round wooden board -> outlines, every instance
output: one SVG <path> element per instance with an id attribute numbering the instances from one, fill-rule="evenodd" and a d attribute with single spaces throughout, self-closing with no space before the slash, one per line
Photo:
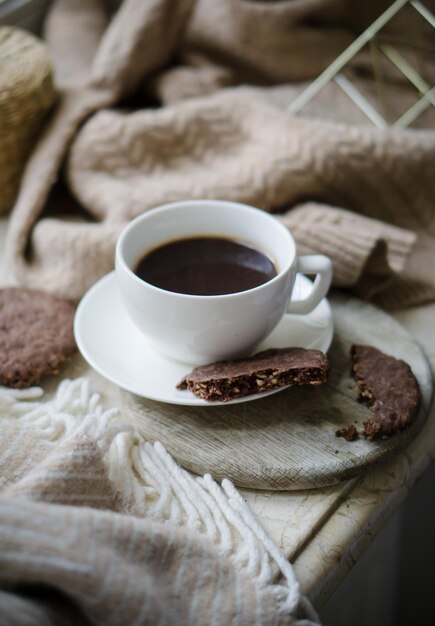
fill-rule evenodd
<path id="1" fill-rule="evenodd" d="M 124 392 L 123 397 L 126 409 L 145 438 L 150 441 L 160 441 L 183 467 L 197 474 L 209 473 L 216 479 L 229 478 L 236 486 L 260 489 L 288 490 L 326 486 L 352 477 L 398 454 L 418 432 L 426 419 L 432 400 L 432 373 L 428 362 L 422 350 L 402 326 L 386 313 L 362 301 L 334 293 L 330 298 L 334 318 L 335 334 L 329 353 L 331 373 L 328 383 L 316 388 L 291 387 L 271 396 L 240 404 L 212 407 L 186 407 L 156 402 Z M 371 411 L 356 401 L 355 383 L 350 374 L 350 347 L 352 343 L 368 344 L 409 363 L 421 387 L 423 398 L 420 412 L 416 420 L 404 431 L 386 440 L 371 442 L 364 439 L 348 442 L 334 435 L 337 429 L 350 423 L 361 426 Z"/>

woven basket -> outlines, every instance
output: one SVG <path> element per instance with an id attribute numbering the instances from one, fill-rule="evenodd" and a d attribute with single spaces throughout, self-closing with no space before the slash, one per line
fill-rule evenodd
<path id="1" fill-rule="evenodd" d="M 28 33 L 15 28 L 3 26 L 0 30 L 0 214 L 8 212 L 13 206 L 18 190 L 21 175 L 43 121 L 55 100 L 55 92 L 53 84 L 51 66 L 47 50 L 41 42 Z"/>

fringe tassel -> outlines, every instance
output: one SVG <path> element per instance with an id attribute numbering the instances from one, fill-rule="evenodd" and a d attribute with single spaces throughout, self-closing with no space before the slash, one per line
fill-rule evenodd
<path id="1" fill-rule="evenodd" d="M 208 474 L 202 477 L 195 477 L 178 466 L 162 445 L 158 442 L 153 445 L 143 439 L 130 422 L 122 418 L 119 409 L 103 410 L 100 395 L 91 391 L 89 379 L 80 378 L 73 381 L 65 380 L 61 382 L 54 397 L 46 402 L 38 401 L 44 393 L 39 387 L 23 390 L 0 388 L 0 410 L 39 431 L 42 438 L 55 442 L 70 437 L 90 437 L 97 443 L 107 466 L 109 477 L 120 495 L 124 510 L 131 514 L 148 517 L 160 522 L 184 526 L 211 542 L 229 559 L 237 570 L 254 579 L 263 587 L 271 586 L 283 613 L 294 616 L 294 626 L 319 626 L 319 618 L 309 601 L 300 594 L 299 584 L 291 564 L 267 535 L 256 517 L 230 481 L 224 480 L 221 487 Z M 282 584 L 275 584 L 276 567 L 284 580 Z"/>

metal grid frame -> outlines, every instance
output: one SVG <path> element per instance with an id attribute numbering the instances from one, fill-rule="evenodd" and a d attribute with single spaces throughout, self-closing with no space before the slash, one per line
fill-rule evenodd
<path id="1" fill-rule="evenodd" d="M 393 124 L 389 124 L 381 114 L 360 91 L 341 71 L 360 51 L 367 44 L 374 41 L 377 34 L 395 15 L 407 5 L 411 6 L 415 11 L 435 29 L 435 18 L 429 10 L 418 0 L 397 0 L 379 17 L 342 53 L 288 106 L 288 112 L 294 115 L 299 114 L 302 110 L 330 81 L 334 81 L 377 128 L 393 127 L 403 129 L 407 127 L 413 122 L 430 106 L 435 106 L 435 86 L 428 85 L 425 79 L 415 70 L 392 44 L 377 42 L 377 47 L 417 90 L 421 96 L 418 101 L 397 119 Z"/>

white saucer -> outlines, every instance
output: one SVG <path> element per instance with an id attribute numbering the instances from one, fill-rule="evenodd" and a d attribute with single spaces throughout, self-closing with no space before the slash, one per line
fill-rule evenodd
<path id="1" fill-rule="evenodd" d="M 74 330 L 76 342 L 80 351 L 89 364 L 103 376 L 120 387 L 137 395 L 155 400 L 174 404 L 198 406 L 214 406 L 225 403 L 217 402 L 208 402 L 196 397 L 190 392 L 177 390 L 176 385 L 192 368 L 192 364 L 185 364 L 171 359 L 157 352 L 131 321 L 123 305 L 116 280 L 115 273 L 111 272 L 93 285 L 80 302 L 74 319 Z M 331 344 L 333 333 L 332 317 L 329 304 L 325 298 L 309 315 L 286 315 L 272 333 L 257 347 L 257 351 L 273 347 L 293 346 L 318 349 L 326 352 Z M 298 274 L 295 286 L 296 299 L 305 294 L 310 287 L 310 280 Z M 258 399 L 281 390 L 280 389 L 236 399 L 230 402 L 235 403 Z"/>

